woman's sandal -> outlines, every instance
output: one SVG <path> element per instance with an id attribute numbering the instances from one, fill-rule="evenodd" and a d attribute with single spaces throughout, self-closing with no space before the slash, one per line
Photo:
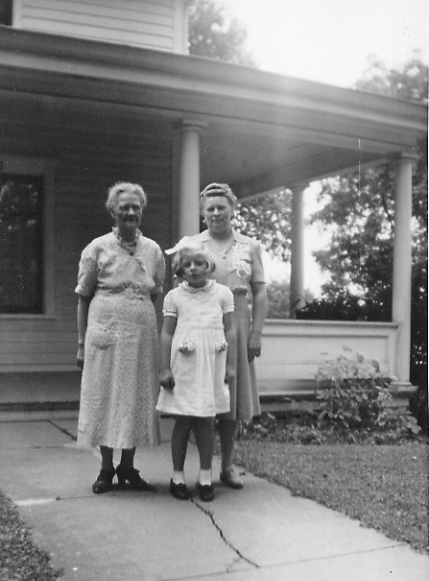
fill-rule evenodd
<path id="1" fill-rule="evenodd" d="M 242 489 L 244 485 L 242 480 L 240 480 L 234 469 L 230 468 L 225 470 L 220 473 L 220 480 L 226 485 L 233 489 Z"/>
<path id="2" fill-rule="evenodd" d="M 199 483 L 197 483 L 197 488 L 199 495 L 201 501 L 205 502 L 209 502 L 213 500 L 214 498 L 214 489 L 212 484 L 208 485 L 203 485 Z"/>
<path id="3" fill-rule="evenodd" d="M 124 468 L 119 464 L 116 469 L 116 473 L 118 478 L 118 485 L 121 487 L 125 487 L 127 481 L 129 483 L 130 487 L 136 490 L 151 492 L 156 492 L 156 488 L 148 482 L 140 477 L 138 469 L 132 468 Z"/>
<path id="4" fill-rule="evenodd" d="M 96 494 L 104 493 L 110 491 L 112 488 L 112 481 L 115 475 L 115 469 L 114 468 L 110 469 L 101 469 L 96 481 L 92 486 L 92 491 Z"/>
<path id="5" fill-rule="evenodd" d="M 176 483 L 171 479 L 169 488 L 170 492 L 176 499 L 183 500 L 188 500 L 191 496 L 190 492 L 185 483 Z"/>

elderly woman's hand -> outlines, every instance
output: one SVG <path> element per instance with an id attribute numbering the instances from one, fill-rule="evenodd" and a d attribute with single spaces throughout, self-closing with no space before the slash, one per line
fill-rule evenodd
<path id="1" fill-rule="evenodd" d="M 77 354 L 76 363 L 77 367 L 82 370 L 84 365 L 84 347 L 83 345 L 79 345 Z"/>
<path id="2" fill-rule="evenodd" d="M 248 345 L 248 360 L 253 361 L 255 357 L 259 357 L 261 354 L 261 332 L 255 331 L 251 331 L 249 338 Z"/>

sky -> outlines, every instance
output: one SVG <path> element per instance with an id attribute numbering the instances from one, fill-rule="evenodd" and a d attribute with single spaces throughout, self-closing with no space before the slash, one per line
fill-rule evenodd
<path id="1" fill-rule="evenodd" d="M 414 50 L 420 50 L 420 59 L 428 63 L 428 0 L 224 0 L 228 10 L 244 24 L 248 31 L 247 45 L 259 68 L 286 75 L 344 87 L 352 87 L 367 67 L 369 57 L 374 55 L 389 67 L 399 67 L 411 57 Z"/>
<path id="2" fill-rule="evenodd" d="M 369 59 L 375 57 L 388 67 L 399 68 L 412 57 L 415 50 L 423 62 L 428 63 L 428 0 L 223 0 L 230 13 L 246 26 L 248 32 L 247 47 L 260 69 L 340 87 L 353 88 L 368 66 Z M 305 285 L 318 297 L 320 286 L 326 278 L 320 271 L 312 257 L 313 249 L 320 248 L 322 243 L 329 248 L 329 239 L 320 232 L 308 227 L 305 233 Z M 264 262 L 268 278 L 289 279 L 288 265 L 277 263 L 265 255 Z M 304 194 L 306 216 L 313 211 L 319 187 L 314 183 Z"/>

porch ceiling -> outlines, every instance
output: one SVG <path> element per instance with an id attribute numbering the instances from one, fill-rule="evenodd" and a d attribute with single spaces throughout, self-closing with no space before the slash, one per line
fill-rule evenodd
<path id="1" fill-rule="evenodd" d="M 108 124 L 109 131 L 141 141 L 148 126 L 171 139 L 179 122 L 185 119 L 201 123 L 204 127 L 201 134 L 201 182 L 220 180 L 232 183 L 238 196 L 252 195 L 275 187 L 314 180 L 323 176 L 336 174 L 361 165 L 377 163 L 398 152 L 412 152 L 418 139 L 427 132 L 427 114 L 425 106 L 289 78 L 250 69 L 188 56 L 61 37 L 0 27 L 0 93 L 2 100 L 1 122 L 6 123 L 12 119 L 33 124 L 55 124 L 72 129 L 78 126 L 102 133 Z"/>

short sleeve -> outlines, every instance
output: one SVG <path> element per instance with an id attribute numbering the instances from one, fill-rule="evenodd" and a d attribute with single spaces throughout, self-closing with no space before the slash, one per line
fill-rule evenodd
<path id="1" fill-rule="evenodd" d="M 78 284 L 75 289 L 75 293 L 87 297 L 92 297 L 96 289 L 97 283 L 97 260 L 95 245 L 89 244 L 82 252 L 79 264 L 78 279 Z"/>
<path id="2" fill-rule="evenodd" d="M 233 294 L 229 288 L 223 285 L 218 285 L 221 287 L 222 291 L 221 305 L 223 314 L 229 313 L 234 311 L 234 299 Z"/>
<path id="3" fill-rule="evenodd" d="M 155 256 L 154 277 L 153 275 L 155 286 L 151 294 L 158 294 L 162 292 L 162 287 L 165 275 L 165 262 L 164 257 L 160 248 L 157 244 L 155 250 Z"/>
<path id="4" fill-rule="evenodd" d="M 171 316 L 177 318 L 178 314 L 178 308 L 175 299 L 175 294 L 173 291 L 169 291 L 165 297 L 164 299 L 163 308 L 163 315 L 166 316 Z"/>
<path id="5" fill-rule="evenodd" d="M 262 249 L 261 245 L 259 241 L 253 241 L 252 248 L 252 272 L 251 283 L 265 283 L 265 276 L 263 264 L 262 259 Z"/>

